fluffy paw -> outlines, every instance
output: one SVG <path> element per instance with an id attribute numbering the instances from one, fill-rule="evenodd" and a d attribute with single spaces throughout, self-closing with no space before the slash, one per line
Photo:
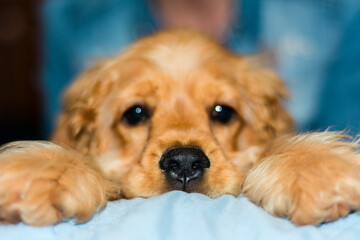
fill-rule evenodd
<path id="1" fill-rule="evenodd" d="M 98 170 L 89 162 L 73 151 L 48 142 L 14 142 L 0 148 L 0 223 L 16 223 L 20 221 L 32 225 L 45 225 L 54 224 L 65 218 L 75 218 L 79 223 L 87 220 L 97 211 L 105 206 L 108 198 L 113 197 L 117 194 L 116 186 L 106 181 Z"/>
<path id="2" fill-rule="evenodd" d="M 316 224 L 333 221 L 348 214 L 352 210 L 360 210 L 360 155 L 357 151 L 358 143 L 344 141 L 344 134 L 325 131 L 324 133 L 315 133 L 280 139 L 264 152 L 259 164 L 249 173 L 244 182 L 243 193 L 251 200 L 275 216 L 286 217 L 298 225 Z"/>

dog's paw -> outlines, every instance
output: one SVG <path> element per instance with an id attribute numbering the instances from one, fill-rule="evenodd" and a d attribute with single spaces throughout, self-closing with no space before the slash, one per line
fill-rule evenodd
<path id="1" fill-rule="evenodd" d="M 54 224 L 66 218 L 74 218 L 79 222 L 83 222 L 87 220 L 97 211 L 105 206 L 108 197 L 113 197 L 116 192 L 116 186 L 106 181 L 95 167 L 89 162 L 73 151 L 48 142 L 15 142 L 0 148 L 0 223 L 16 223 L 21 221 L 30 225 L 47 225 Z"/>
<path id="2" fill-rule="evenodd" d="M 265 152 L 259 164 L 249 173 L 244 182 L 243 193 L 252 201 L 262 207 L 268 212 L 276 216 L 286 217 L 298 225 L 317 224 L 332 221 L 345 216 L 352 210 L 360 210 L 360 155 L 357 151 L 358 143 L 343 141 L 345 136 L 340 133 L 323 132 L 297 136 L 292 138 L 284 138 L 277 141 Z"/>

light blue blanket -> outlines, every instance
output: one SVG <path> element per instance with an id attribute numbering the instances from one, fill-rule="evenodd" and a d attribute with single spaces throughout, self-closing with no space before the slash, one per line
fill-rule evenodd
<path id="1" fill-rule="evenodd" d="M 86 224 L 76 224 L 72 220 L 48 227 L 31 227 L 23 224 L 4 226 L 0 226 L 0 240 L 24 239 L 29 240 L 74 239 L 78 240 L 103 239 L 169 239 L 173 240 L 180 239 L 224 239 L 228 240 L 235 239 L 293 239 L 327 239 L 360 239 L 360 214 L 356 213 L 332 223 L 315 226 L 296 227 L 287 220 L 274 217 L 268 214 L 264 210 L 249 202 L 247 198 L 243 197 L 236 198 L 228 195 L 215 199 L 211 199 L 201 194 L 188 194 L 183 192 L 176 191 L 148 199 L 137 198 L 132 200 L 121 200 L 108 203 L 107 207 Z"/>

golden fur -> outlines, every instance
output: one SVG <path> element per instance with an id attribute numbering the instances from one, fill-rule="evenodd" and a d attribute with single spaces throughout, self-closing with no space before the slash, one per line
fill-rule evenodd
<path id="1" fill-rule="evenodd" d="M 105 206 L 107 200 L 120 198 L 149 197 L 178 189 L 168 182 L 159 166 L 159 161 L 166 150 L 175 146 L 195 146 L 202 149 L 212 165 L 206 170 L 199 184 L 194 185 L 185 191 L 203 193 L 213 198 L 226 194 L 238 195 L 242 193 L 271 214 L 291 219 L 295 224 L 316 224 L 333 220 L 346 215 L 353 209 L 359 209 L 360 197 L 360 157 L 357 143 L 346 141 L 346 136 L 341 133 L 327 132 L 293 136 L 294 122 L 280 102 L 289 94 L 280 79 L 272 71 L 257 66 L 248 59 L 226 51 L 213 40 L 191 31 L 175 30 L 161 33 L 138 41 L 117 57 L 103 61 L 86 71 L 73 83 L 65 94 L 64 107 L 52 139 L 57 144 L 45 142 L 15 142 L 0 148 L 0 222 L 11 223 L 21 221 L 33 225 L 55 224 L 65 218 L 75 217 L 79 222 L 86 221 L 97 211 Z M 149 110 L 150 118 L 135 126 L 131 126 L 122 120 L 123 113 L 135 105 L 145 105 Z M 209 113 L 216 104 L 228 106 L 236 111 L 236 115 L 227 125 L 211 120 Z"/>

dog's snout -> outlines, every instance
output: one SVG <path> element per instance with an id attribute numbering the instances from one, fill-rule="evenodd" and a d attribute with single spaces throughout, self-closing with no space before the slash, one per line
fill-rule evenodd
<path id="1" fill-rule="evenodd" d="M 167 178 L 171 181 L 175 180 L 175 184 L 180 182 L 184 191 L 186 187 L 190 180 L 200 179 L 203 174 L 205 169 L 210 167 L 210 162 L 208 158 L 200 148 L 194 147 L 175 147 L 167 150 L 163 155 L 160 161 L 160 169 L 164 171 Z"/>

